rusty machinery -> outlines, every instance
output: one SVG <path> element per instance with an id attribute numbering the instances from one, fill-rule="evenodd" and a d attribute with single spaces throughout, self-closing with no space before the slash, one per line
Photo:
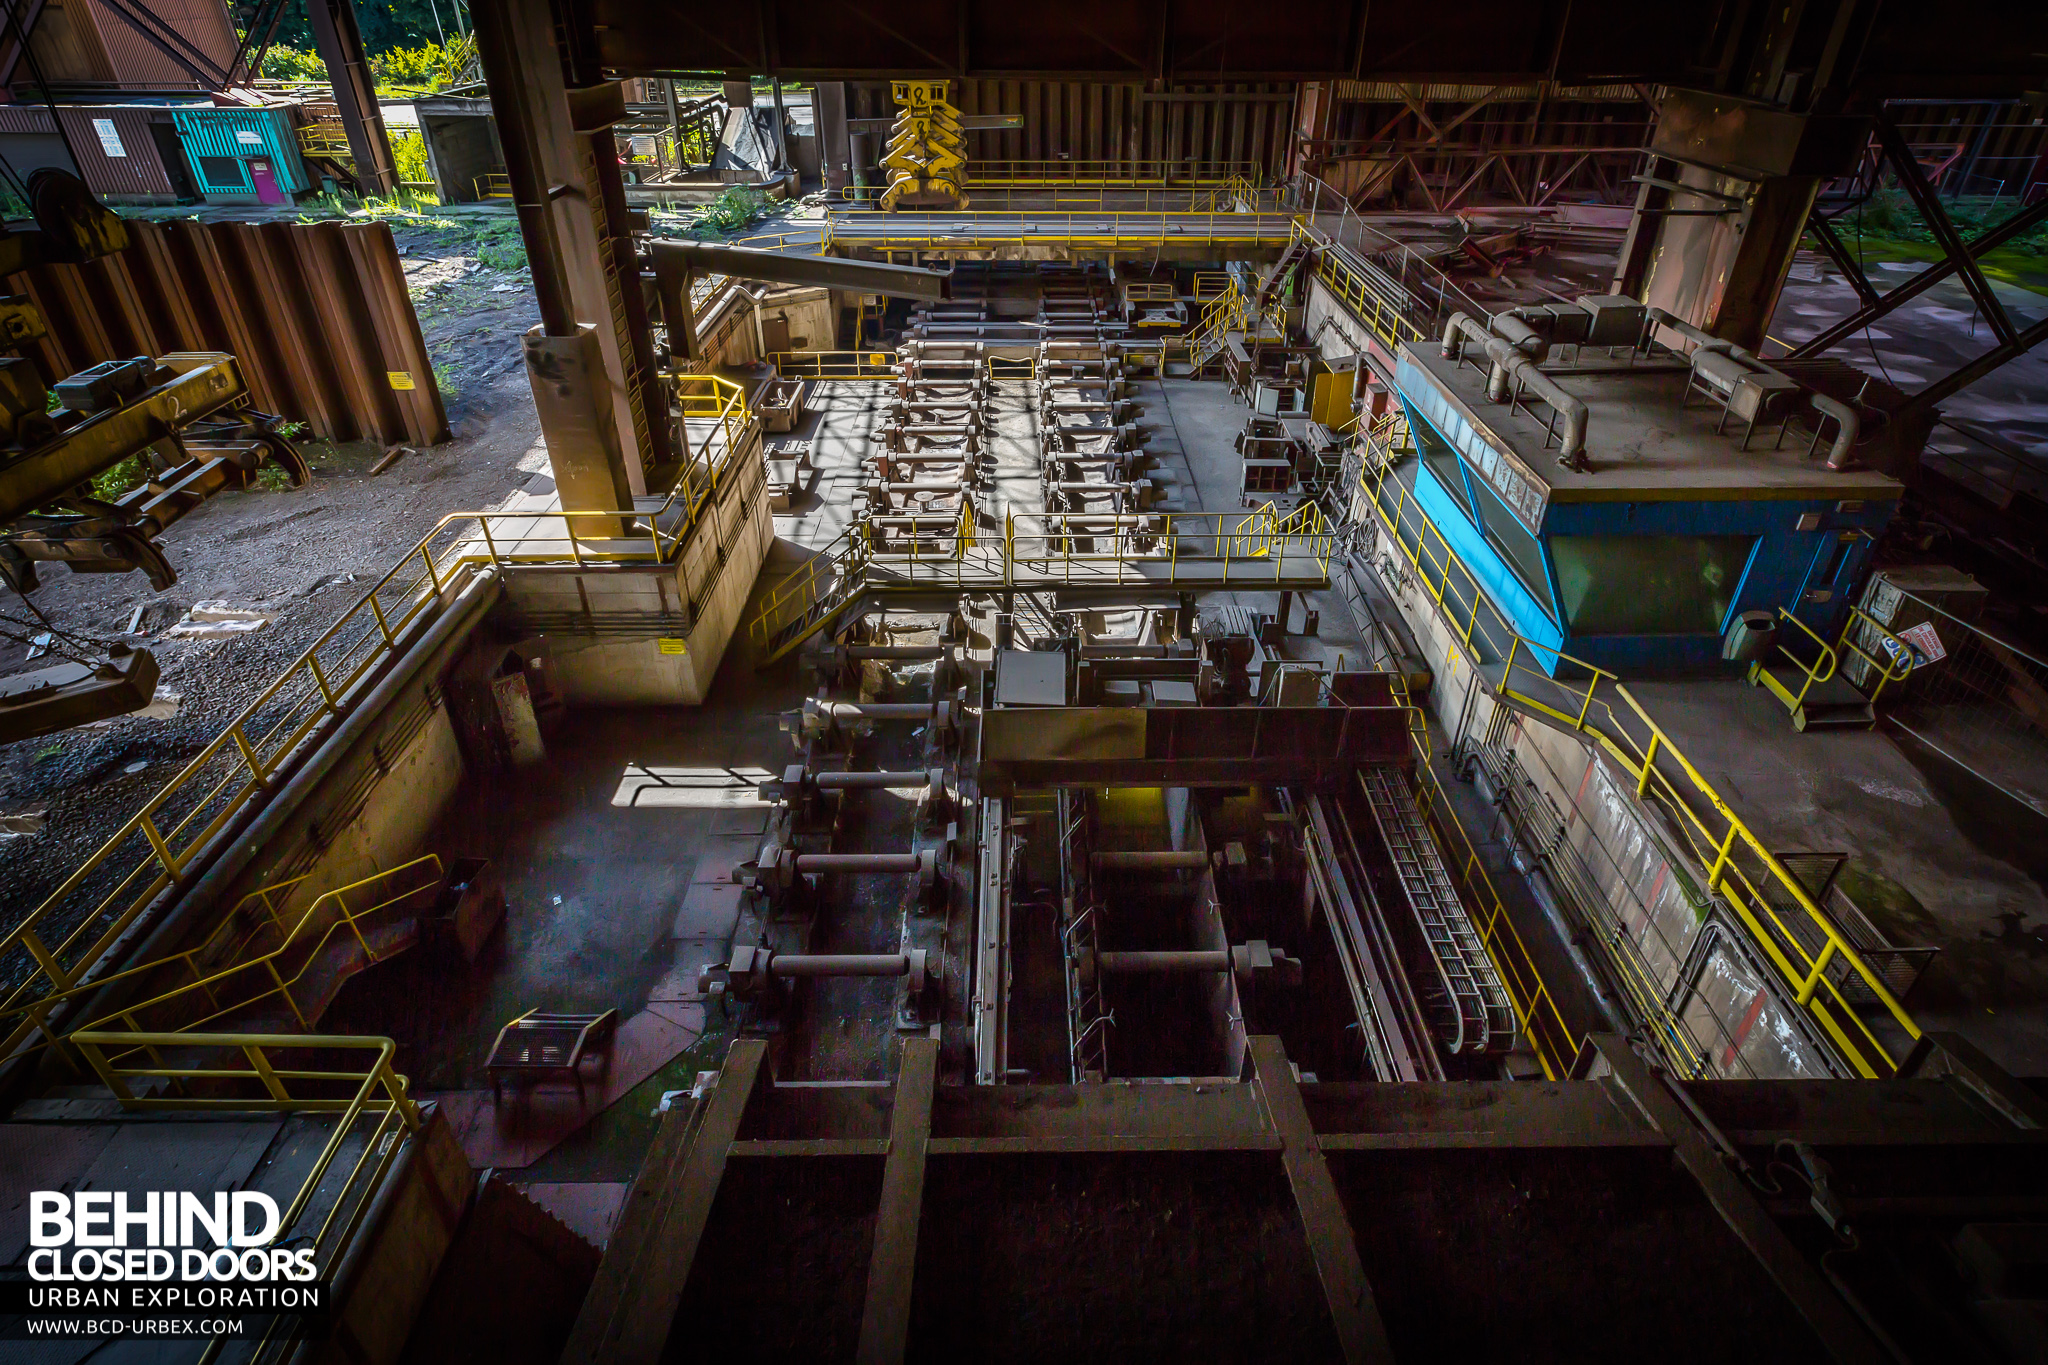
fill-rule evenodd
<path id="1" fill-rule="evenodd" d="M 156 539 L 165 528 L 221 490 L 245 487 L 267 463 L 283 468 L 295 488 L 308 480 L 307 464 L 282 429 L 282 418 L 249 410 L 249 391 L 231 354 L 197 352 L 109 361 L 46 386 L 35 361 L 20 355 L 0 356 L 0 578 L 24 596 L 38 587 L 38 563 L 65 563 L 75 572 L 144 572 L 158 591 L 177 577 Z M 0 743 L 41 734 L 138 708 L 151 699 L 158 670 L 147 651 L 116 648 L 104 664 L 81 660 L 9 679 L 0 690 Z M 0 275 L 44 263 L 89 261 L 126 249 L 127 229 L 74 176 L 46 168 L 31 175 L 28 186 L 38 230 L 0 233 Z M 0 350 L 19 348 L 48 334 L 46 321 L 28 298 L 0 298 Z M 93 480 L 133 458 L 147 467 L 142 484 L 110 498 L 97 493 Z"/>

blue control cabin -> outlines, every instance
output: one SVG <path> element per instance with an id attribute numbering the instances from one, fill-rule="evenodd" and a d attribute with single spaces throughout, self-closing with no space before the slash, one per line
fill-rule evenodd
<path id="1" fill-rule="evenodd" d="M 1904 486 L 1884 472 L 1854 467 L 1858 412 L 1809 392 L 1746 352 L 1700 335 L 1690 356 L 1647 338 L 1668 316 L 1628 300 L 1593 299 L 1538 312 L 1537 328 L 1584 339 L 1590 326 L 1628 344 L 1558 346 L 1505 314 L 1487 327 L 1457 316 L 1443 340 L 1408 343 L 1393 374 L 1417 455 L 1395 473 L 1507 619 L 1552 673 L 1572 668 L 1549 649 L 1629 677 L 1735 670 L 1721 659 L 1722 637 L 1741 611 L 1786 609 L 1824 639 L 1838 634 L 1878 536 L 1895 512 Z"/>

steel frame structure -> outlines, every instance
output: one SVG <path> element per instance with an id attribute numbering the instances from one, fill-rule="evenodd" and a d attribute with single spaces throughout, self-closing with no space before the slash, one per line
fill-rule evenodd
<path id="1" fill-rule="evenodd" d="M 1893 1359 L 1880 1327 L 1812 1248 L 1828 1244 L 1824 1224 L 1887 1220 L 1894 1230 L 2023 1215 L 2042 1206 L 2042 1181 L 1989 1194 L 1968 1173 L 1979 1162 L 2010 1172 L 2039 1157 L 2048 1104 L 1955 1037 L 1932 1035 L 1900 1080 L 1819 1087 L 1796 1082 L 1680 1082 L 1642 1059 L 1622 1037 L 1593 1035 L 1572 1080 L 1550 1085 L 1503 1083 L 1322 1084 L 1299 1079 L 1277 1037 L 1253 1036 L 1244 1080 L 1212 1086 L 966 1086 L 941 1083 L 939 1042 L 919 1035 L 904 1042 L 896 1082 L 822 1086 L 771 1082 L 766 1040 L 734 1041 L 716 1078 L 670 1110 L 636 1181 L 563 1358 L 568 1365 L 655 1359 L 669 1340 L 694 1269 L 717 1255 L 720 1232 L 765 1212 L 729 1180 L 735 1164 L 880 1163 L 856 1358 L 892 1362 L 936 1343 L 914 1341 L 920 1241 L 942 1222 L 972 1218 L 978 1211 L 933 1203 L 924 1194 L 933 1163 L 988 1163 L 998 1189 L 1022 1161 L 1059 1160 L 1069 1172 L 1138 1155 L 1240 1154 L 1282 1169 L 1339 1353 L 1347 1362 L 1394 1361 L 1398 1346 L 1366 1270 L 1362 1233 L 1399 1236 L 1346 1197 L 1355 1176 L 1379 1163 L 1431 1153 L 1480 1162 L 1534 1152 L 1581 1152 L 1595 1168 L 1632 1150 L 1667 1151 L 1694 1191 L 1828 1358 L 1851 1363 Z M 1810 1200 L 1799 1200 L 1761 1169 L 1773 1149 L 1818 1154 L 1826 1151 Z M 690 1326 L 698 1345 L 745 1339 L 744 1314 Z M 1105 1335 L 1118 1330 L 1120 1302 L 1113 1286 L 1089 1300 Z M 1838 1188 L 1826 1181 L 1830 1163 L 1849 1173 Z M 1811 1349 L 1779 1340 L 1784 1354 Z"/>

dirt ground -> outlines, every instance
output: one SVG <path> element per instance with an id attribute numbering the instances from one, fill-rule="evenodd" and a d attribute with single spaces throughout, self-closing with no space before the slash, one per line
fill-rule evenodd
<path id="1" fill-rule="evenodd" d="M 78 575 L 47 565 L 32 604 L 63 630 L 96 641 L 121 639 L 150 648 L 161 670 L 159 697 L 177 694 L 177 713 L 167 718 L 128 717 L 0 747 L 0 924 L 9 924 L 36 904 L 194 755 L 445 514 L 492 507 L 537 476 L 547 491 L 547 466 L 517 341 L 539 319 L 511 215 L 467 217 L 452 229 L 393 225 L 454 431 L 452 442 L 404 455 L 380 476 L 367 473 L 385 451 L 369 443 L 305 445 L 314 476 L 304 489 L 223 493 L 169 529 L 161 541 L 179 580 L 157 593 L 143 575 Z M 271 625 L 256 633 L 221 640 L 172 639 L 165 634 L 196 601 L 217 600 L 277 614 Z M 0 614 L 32 626 L 0 623 L 12 635 L 34 635 L 42 629 L 20 598 L 0 590 Z M 61 661 L 49 657 L 29 663 L 24 644 L 0 639 L 0 676 Z M 136 606 L 145 608 L 140 637 L 121 636 Z"/>

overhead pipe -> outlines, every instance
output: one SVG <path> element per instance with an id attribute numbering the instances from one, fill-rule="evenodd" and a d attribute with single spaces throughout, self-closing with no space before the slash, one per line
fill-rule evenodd
<path id="1" fill-rule="evenodd" d="M 774 980 L 860 977 L 907 978 L 911 995 L 923 995 L 929 981 L 926 949 L 915 949 L 894 953 L 870 954 L 811 954 L 781 953 L 765 947 L 736 945 L 729 963 L 702 968 L 697 981 L 698 991 L 713 996 L 728 993 L 743 1000 L 765 994 Z"/>
<path id="2" fill-rule="evenodd" d="M 1299 985 L 1303 978 L 1303 962 L 1259 939 L 1224 948 L 1205 950 L 1134 951 L 1089 949 L 1082 952 L 1076 964 L 1084 981 L 1091 981 L 1105 974 L 1144 974 L 1167 975 L 1227 973 L 1245 980 L 1275 974 L 1284 984 Z"/>

